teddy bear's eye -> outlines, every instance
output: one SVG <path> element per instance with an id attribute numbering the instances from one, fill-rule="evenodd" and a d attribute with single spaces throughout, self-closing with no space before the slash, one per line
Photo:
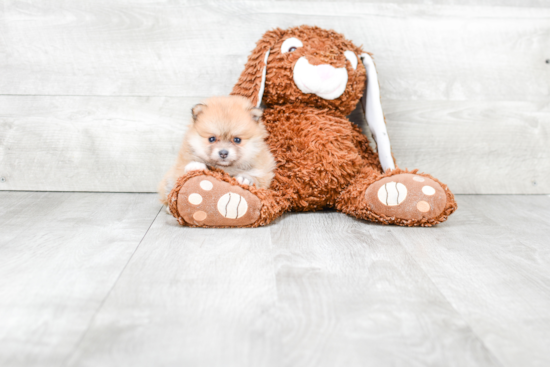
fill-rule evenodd
<path id="1" fill-rule="evenodd" d="M 281 47 L 281 51 L 283 54 L 286 53 L 295 51 L 298 47 L 303 47 L 303 43 L 298 39 L 293 37 L 289 38 L 284 41 Z"/>
<path id="2" fill-rule="evenodd" d="M 349 60 L 354 70 L 356 70 L 358 62 L 357 56 L 356 56 L 354 52 L 348 50 L 344 52 L 345 57 Z"/>
<path id="3" fill-rule="evenodd" d="M 208 141 L 211 143 L 215 142 L 216 140 L 216 138 L 214 137 L 209 137 Z"/>

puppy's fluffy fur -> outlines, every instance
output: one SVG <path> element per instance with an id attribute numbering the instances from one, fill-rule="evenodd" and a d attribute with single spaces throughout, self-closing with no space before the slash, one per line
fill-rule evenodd
<path id="1" fill-rule="evenodd" d="M 254 184 L 261 188 L 268 188 L 274 176 L 275 161 L 265 141 L 267 133 L 261 120 L 262 110 L 254 107 L 248 99 L 240 96 L 227 96 L 225 97 L 213 97 L 193 107 L 192 112 L 192 120 L 186 133 L 175 164 L 164 177 L 159 186 L 159 192 L 162 203 L 167 204 L 167 196 L 173 188 L 177 179 L 189 171 L 200 170 L 207 170 L 208 166 L 214 167 L 224 170 L 242 184 L 250 185 Z"/>

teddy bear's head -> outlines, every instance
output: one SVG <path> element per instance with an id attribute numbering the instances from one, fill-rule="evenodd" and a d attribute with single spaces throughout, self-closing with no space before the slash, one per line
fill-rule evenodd
<path id="1" fill-rule="evenodd" d="M 294 103 L 320 108 L 327 108 L 347 115 L 355 108 L 365 89 L 366 69 L 362 62 L 363 57 L 371 58 L 363 50 L 337 32 L 309 26 L 301 26 L 287 29 L 275 29 L 265 33 L 250 56 L 239 80 L 232 93 L 250 98 L 255 105 L 259 105 L 263 96 L 263 101 L 267 106 Z"/>

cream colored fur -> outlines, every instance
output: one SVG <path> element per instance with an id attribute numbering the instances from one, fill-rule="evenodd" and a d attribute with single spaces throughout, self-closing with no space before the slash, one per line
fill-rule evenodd
<path id="1" fill-rule="evenodd" d="M 190 171 L 207 169 L 211 167 L 222 169 L 243 184 L 253 184 L 261 188 L 268 188 L 274 176 L 275 161 L 265 141 L 267 133 L 261 119 L 262 110 L 254 107 L 248 99 L 240 96 L 228 96 L 226 97 L 213 97 L 194 107 L 193 111 L 193 118 L 185 135 L 174 166 L 167 173 L 161 182 L 158 189 L 162 202 L 167 205 L 167 197 L 178 178 Z M 226 150 L 228 154 L 225 159 L 220 156 L 221 150 Z M 241 143 L 235 143 L 234 138 L 241 138 Z M 212 137 L 216 138 L 215 143 L 208 140 Z"/>

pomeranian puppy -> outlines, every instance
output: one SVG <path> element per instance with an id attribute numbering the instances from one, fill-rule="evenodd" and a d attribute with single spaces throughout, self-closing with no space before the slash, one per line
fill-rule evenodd
<path id="1" fill-rule="evenodd" d="M 274 176 L 275 161 L 265 141 L 267 133 L 261 119 L 263 109 L 255 108 L 247 98 L 239 96 L 211 97 L 192 108 L 192 118 L 186 133 L 175 164 L 167 173 L 159 186 L 159 192 L 162 203 L 167 204 L 167 196 L 171 191 L 177 179 L 188 172 L 198 170 L 206 170 L 210 167 L 215 167 L 223 170 L 236 179 L 240 183 L 246 185 L 255 185 L 261 188 L 268 188 Z"/>

